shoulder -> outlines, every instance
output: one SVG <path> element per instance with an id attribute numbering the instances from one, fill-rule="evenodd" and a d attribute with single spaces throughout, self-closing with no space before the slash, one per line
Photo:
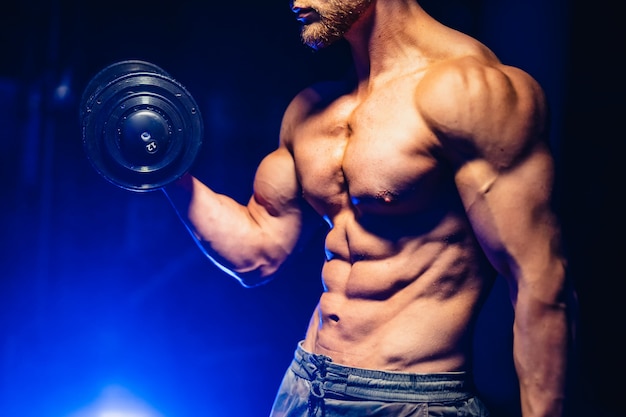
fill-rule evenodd
<path id="1" fill-rule="evenodd" d="M 444 147 L 461 157 L 497 157 L 501 159 L 500 163 L 506 163 L 508 159 L 516 157 L 523 149 L 547 135 L 547 106 L 545 96 L 542 89 L 535 79 L 519 68 L 504 65 L 496 60 L 472 56 L 466 56 L 437 63 L 429 68 L 415 90 L 415 103 L 421 115 L 432 130 L 441 140 Z M 460 151 L 469 155 L 459 155 Z"/>
<path id="2" fill-rule="evenodd" d="M 327 81 L 319 82 L 306 88 L 301 91 L 291 100 L 284 113 L 282 120 L 280 134 L 281 143 L 289 145 L 295 136 L 296 130 L 311 118 L 320 113 L 348 91 L 350 82 L 347 80 L 340 80 L 336 81 Z"/>
<path id="3" fill-rule="evenodd" d="M 423 109 L 434 116 L 443 110 L 447 112 L 451 110 L 449 106 L 454 103 L 466 104 L 470 103 L 482 106 L 509 104 L 527 105 L 529 110 L 539 110 L 544 101 L 543 92 L 537 81 L 524 71 L 518 68 L 505 65 L 493 59 L 485 59 L 475 56 L 465 56 L 438 62 L 430 67 L 417 87 L 416 98 Z"/>

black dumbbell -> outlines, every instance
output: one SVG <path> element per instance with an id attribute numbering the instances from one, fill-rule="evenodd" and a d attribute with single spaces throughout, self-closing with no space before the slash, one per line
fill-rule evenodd
<path id="1" fill-rule="evenodd" d="M 129 60 L 115 63 L 98 72 L 88 83 L 81 98 L 79 116 L 81 121 L 83 146 L 88 159 L 99 174 L 112 183 L 124 189 L 141 192 L 158 189 L 178 179 L 190 169 L 202 145 L 203 133 L 202 117 L 196 102 L 184 87 L 161 68 L 151 63 L 137 60 Z"/>

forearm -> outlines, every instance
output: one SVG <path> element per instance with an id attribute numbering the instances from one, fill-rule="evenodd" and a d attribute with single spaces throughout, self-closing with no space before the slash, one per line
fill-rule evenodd
<path id="1" fill-rule="evenodd" d="M 272 240 L 267 238 L 261 226 L 257 223 L 247 207 L 226 196 L 212 191 L 190 175 L 186 175 L 181 180 L 163 189 L 184 224 L 207 257 L 221 269 L 237 279 L 245 286 L 253 286 L 263 281 L 277 269 L 287 255 L 280 245 L 272 245 Z"/>
<path id="2" fill-rule="evenodd" d="M 515 310 L 514 339 L 514 359 L 519 380 L 522 411 L 523 417 L 560 417 L 564 415 L 567 378 L 568 359 L 571 339 L 567 303 L 563 302 L 547 303 L 543 301 L 527 297 L 523 293 L 518 296 Z"/>

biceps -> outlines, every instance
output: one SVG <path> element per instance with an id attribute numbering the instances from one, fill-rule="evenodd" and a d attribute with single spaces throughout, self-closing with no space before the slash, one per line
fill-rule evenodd
<path id="1" fill-rule="evenodd" d="M 295 167 L 291 154 L 285 148 L 281 148 L 266 156 L 258 167 L 254 182 L 254 193 L 248 204 L 248 208 L 252 218 L 264 231 L 266 235 L 287 249 L 291 249 L 295 243 L 301 227 L 302 216 L 300 204 L 300 188 L 296 178 Z"/>

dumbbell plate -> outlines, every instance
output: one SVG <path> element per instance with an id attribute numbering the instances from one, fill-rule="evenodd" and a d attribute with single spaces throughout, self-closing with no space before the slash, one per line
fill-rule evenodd
<path id="1" fill-rule="evenodd" d="M 183 86 L 158 67 L 141 61 L 124 61 L 105 68 L 90 81 L 81 100 L 81 112 L 83 144 L 88 158 L 97 172 L 112 183 L 122 188 L 134 191 L 149 191 L 160 188 L 179 178 L 190 169 L 202 144 L 203 130 L 202 118 L 196 102 Z"/>
<path id="2" fill-rule="evenodd" d="M 125 75 L 135 73 L 146 73 L 159 74 L 171 78 L 169 74 L 162 68 L 152 63 L 139 60 L 126 60 L 118 62 L 112 64 L 99 71 L 96 75 L 92 77 L 84 89 L 80 102 L 81 118 L 82 119 L 84 110 L 88 108 L 88 103 L 93 101 L 99 94 L 106 87 L 117 79 Z"/>

